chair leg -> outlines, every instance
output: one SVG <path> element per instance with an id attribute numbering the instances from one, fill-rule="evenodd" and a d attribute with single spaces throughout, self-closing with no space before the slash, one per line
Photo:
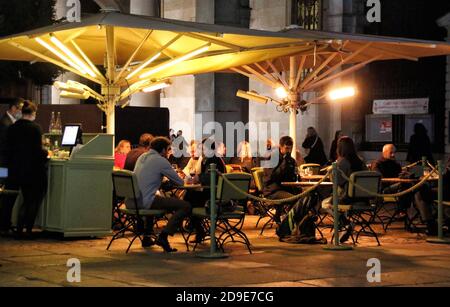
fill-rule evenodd
<path id="1" fill-rule="evenodd" d="M 132 245 L 137 238 L 139 238 L 142 242 L 142 237 L 141 239 L 140 235 L 136 234 L 135 235 L 131 241 L 130 242 L 126 251 L 126 253 L 128 253 Z"/>

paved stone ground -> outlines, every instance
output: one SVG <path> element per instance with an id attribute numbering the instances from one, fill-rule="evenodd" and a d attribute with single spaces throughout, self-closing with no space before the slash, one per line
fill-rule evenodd
<path id="1" fill-rule="evenodd" d="M 435 245 L 427 243 L 423 234 L 408 233 L 401 229 L 401 223 L 396 223 L 386 234 L 379 228 L 382 247 L 377 247 L 373 238 L 364 237 L 353 251 L 325 251 L 321 245 L 300 245 L 283 243 L 278 241 L 273 229 L 260 236 L 259 229 L 255 228 L 256 216 L 251 216 L 246 220 L 245 229 L 253 246 L 254 254 L 249 254 L 242 244 L 232 244 L 225 246 L 230 258 L 218 260 L 209 260 L 196 257 L 194 252 L 186 252 L 181 236 L 177 235 L 171 239 L 172 245 L 180 250 L 177 254 L 164 254 L 159 246 L 142 249 L 138 241 L 134 244 L 128 255 L 124 253 L 128 242 L 124 238 L 115 242 L 110 251 L 105 251 L 110 238 L 74 240 L 62 240 L 50 237 L 40 239 L 36 241 L 17 241 L 6 238 L 0 238 L 0 286 L 110 286 L 114 287 L 133 286 L 218 286 L 222 287 L 233 286 L 315 287 L 332 286 L 450 286 L 450 245 Z M 71 284 L 66 281 L 67 268 L 66 263 L 69 258 L 78 258 L 81 262 L 81 284 Z M 369 258 L 378 258 L 381 262 L 381 283 L 369 284 L 365 276 L 369 269 L 366 265 Z M 208 243 L 199 247 L 198 251 L 208 250 Z M 329 233 L 325 230 L 326 236 L 330 239 Z"/>

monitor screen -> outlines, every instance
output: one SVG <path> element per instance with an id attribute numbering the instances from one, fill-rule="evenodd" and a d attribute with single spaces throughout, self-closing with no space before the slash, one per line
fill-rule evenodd
<path id="1" fill-rule="evenodd" d="M 62 141 L 62 146 L 76 146 L 77 144 L 78 135 L 81 129 L 80 125 L 67 125 L 64 127 L 64 131 Z"/>
<path id="2" fill-rule="evenodd" d="M 0 167 L 0 178 L 7 178 L 8 176 L 8 169 L 6 168 Z"/>

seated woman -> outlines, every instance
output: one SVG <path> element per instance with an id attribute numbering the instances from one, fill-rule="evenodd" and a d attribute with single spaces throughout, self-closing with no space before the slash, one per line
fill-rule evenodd
<path id="1" fill-rule="evenodd" d="M 200 166 L 200 173 L 198 176 L 198 181 L 204 186 L 210 186 L 210 171 L 209 173 L 210 164 L 216 164 L 216 168 L 218 172 L 222 173 L 226 173 L 226 169 L 225 164 L 222 158 L 218 155 L 215 142 L 209 138 L 202 140 L 202 147 L 203 147 Z M 202 191 L 196 191 L 192 190 L 188 190 L 185 196 L 185 200 L 190 202 L 193 207 L 203 207 L 207 201 L 210 197 L 210 193 L 209 189 L 205 189 Z M 217 181 L 219 176 L 216 176 Z"/>
<path id="2" fill-rule="evenodd" d="M 114 167 L 121 169 L 123 169 L 125 165 L 126 159 L 128 154 L 131 150 L 131 145 L 130 141 L 126 140 L 121 140 L 118 145 L 115 149 L 114 159 L 115 159 L 114 163 Z"/>
<path id="3" fill-rule="evenodd" d="M 190 157 L 189 161 L 183 170 L 183 173 L 185 177 L 186 178 L 193 183 L 199 182 L 198 181 L 198 177 L 201 173 L 201 162 L 202 164 L 201 147 L 202 145 L 200 144 L 196 141 L 192 141 L 190 145 Z"/>
<path id="4" fill-rule="evenodd" d="M 337 151 L 338 157 L 337 162 L 337 166 L 348 178 L 354 172 L 360 171 L 367 170 L 366 164 L 364 162 L 357 154 L 355 146 L 353 141 L 350 137 L 344 136 L 338 140 L 337 147 Z M 347 190 L 348 182 L 339 171 L 337 178 L 339 202 L 342 203 L 346 203 Z M 326 209 L 331 216 L 333 213 L 332 207 L 333 201 L 331 196 L 322 201 L 322 208 Z M 352 231 L 352 227 L 347 227 L 347 231 L 341 239 L 341 243 L 347 241 Z M 342 223 L 345 225 L 350 224 L 345 216 L 341 215 L 343 219 Z"/>
<path id="5" fill-rule="evenodd" d="M 223 160 L 219 155 L 216 145 L 216 142 L 209 138 L 207 138 L 202 141 L 202 151 L 200 167 L 200 173 L 198 177 L 199 182 L 204 186 L 210 186 L 210 171 L 209 173 L 210 164 L 216 164 L 216 168 L 218 172 L 222 173 L 226 173 L 226 169 L 225 164 Z M 183 200 L 190 202 L 193 208 L 199 208 L 204 207 L 206 203 L 210 198 L 210 189 L 206 189 L 200 190 L 188 190 Z M 189 243 L 200 243 L 203 241 L 204 233 L 197 233 L 196 238 Z M 217 173 L 216 180 L 216 184 L 219 177 Z"/>

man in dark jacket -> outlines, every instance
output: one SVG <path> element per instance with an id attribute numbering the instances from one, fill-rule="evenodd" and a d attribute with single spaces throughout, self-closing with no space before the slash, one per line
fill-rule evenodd
<path id="1" fill-rule="evenodd" d="M 290 198 L 299 191 L 295 188 L 283 187 L 281 182 L 293 182 L 297 180 L 297 167 L 296 160 L 291 155 L 293 147 L 293 140 L 290 136 L 285 136 L 280 139 L 278 152 L 273 153 L 278 156 L 278 163 L 271 173 L 269 178 L 265 184 L 264 191 L 264 196 L 270 199 L 283 199 Z M 283 205 L 276 205 L 276 222 L 279 223 L 282 212 Z M 293 203 L 286 203 L 289 204 L 293 205 Z"/>
<path id="2" fill-rule="evenodd" d="M 40 126 L 34 123 L 38 106 L 31 102 L 25 100 L 22 110 L 23 117 L 15 123 L 9 127 L 7 134 L 7 163 L 9 174 L 6 184 L 6 188 L 12 190 L 21 190 L 23 197 L 23 203 L 19 211 L 19 215 L 17 227 L 17 233 L 18 237 L 23 237 L 23 228 L 26 227 L 27 231 L 26 236 L 30 237 L 38 211 L 47 190 L 47 177 L 46 168 L 48 152 L 42 148 L 42 134 Z M 11 224 L 11 214 L 15 201 L 16 196 L 10 196 L 3 199 L 1 217 L 1 230 L 7 232 Z"/>
<path id="3" fill-rule="evenodd" d="M 138 159 L 141 155 L 149 151 L 151 142 L 154 138 L 154 136 L 148 133 L 147 133 L 140 135 L 139 145 L 138 147 L 130 151 L 127 155 L 124 168 L 125 170 L 134 171 L 135 166 Z"/>
<path id="4" fill-rule="evenodd" d="M 9 127 L 13 124 L 20 118 L 21 114 L 21 108 L 23 103 L 23 99 L 17 98 L 9 103 L 9 107 L 7 111 L 3 115 L 0 119 L 0 167 L 6 166 L 6 147 L 7 149 L 6 141 L 7 131 Z"/>
<path id="5" fill-rule="evenodd" d="M 426 184 L 416 190 L 416 191 L 403 196 L 399 197 L 399 204 L 402 209 L 406 210 L 410 207 L 412 202 L 414 201 L 415 205 L 421 216 L 421 218 L 427 225 L 427 231 L 429 235 L 434 235 L 437 231 L 437 224 L 432 215 L 432 196 L 430 187 Z M 396 150 L 395 146 L 392 144 L 388 144 L 383 147 L 382 157 L 375 163 L 374 170 L 380 173 L 383 178 L 396 178 L 400 176 L 402 169 L 399 163 L 395 160 Z M 410 185 L 398 183 L 387 187 L 384 190 L 385 193 L 397 193 L 410 187 Z"/>

